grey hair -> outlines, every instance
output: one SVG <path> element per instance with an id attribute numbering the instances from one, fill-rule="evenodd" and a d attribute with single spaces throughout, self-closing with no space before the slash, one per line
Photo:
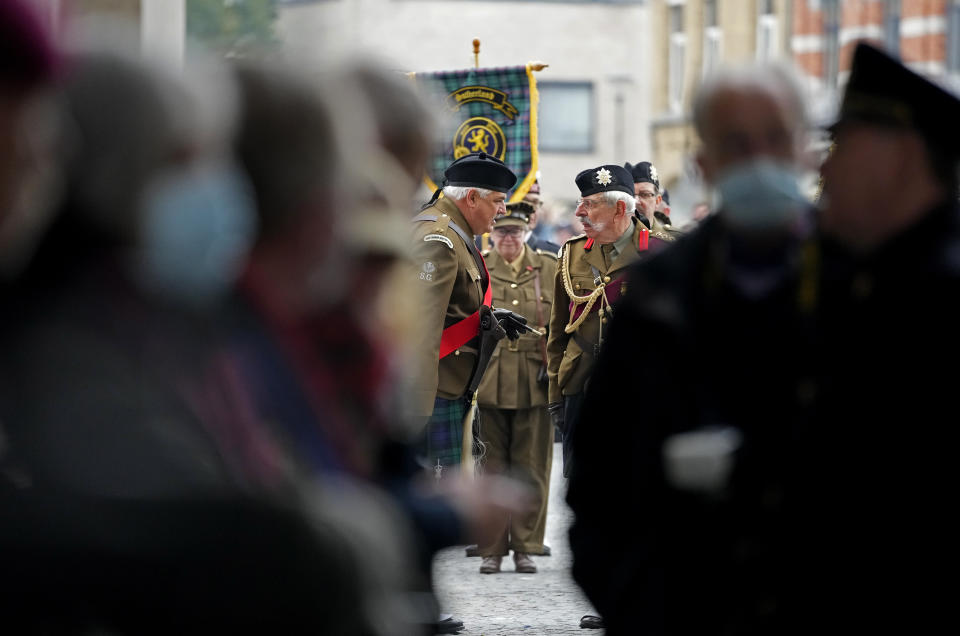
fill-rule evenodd
<path id="1" fill-rule="evenodd" d="M 445 186 L 442 191 L 445 197 L 455 201 L 461 200 L 467 197 L 470 190 L 475 190 L 481 198 L 485 198 L 494 192 L 491 190 L 477 187 L 465 186 Z"/>
<path id="2" fill-rule="evenodd" d="M 626 212 L 631 215 L 636 208 L 636 198 L 633 196 L 621 191 L 606 191 L 604 194 L 604 200 L 609 204 L 615 206 L 617 201 L 623 201 L 626 206 Z"/>
<path id="3" fill-rule="evenodd" d="M 752 63 L 747 65 L 721 68 L 712 74 L 702 83 L 693 103 L 692 114 L 694 127 L 700 138 L 704 139 L 708 123 L 708 113 L 717 94 L 726 90 L 745 91 L 768 94 L 781 102 L 796 118 L 798 132 L 805 128 L 807 121 L 807 109 L 801 85 L 793 68 L 783 64 L 772 63 Z"/>

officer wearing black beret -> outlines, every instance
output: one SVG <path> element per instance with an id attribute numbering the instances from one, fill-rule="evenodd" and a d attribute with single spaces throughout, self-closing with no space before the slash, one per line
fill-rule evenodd
<path id="1" fill-rule="evenodd" d="M 430 467 L 441 477 L 445 470 L 470 459 L 461 457 L 465 436 L 464 421 L 472 411 L 471 401 L 484 370 L 479 337 L 482 312 L 490 312 L 512 339 L 518 338 L 526 321 L 507 310 L 490 311 L 492 294 L 490 280 L 484 260 L 474 243 L 475 236 L 492 231 L 495 218 L 505 213 L 507 192 L 516 184 L 516 176 L 502 161 L 483 153 L 473 153 L 455 161 L 446 169 L 444 182 L 421 212 L 414 219 L 414 262 L 423 300 L 423 340 L 415 349 L 415 381 L 411 397 L 414 415 L 427 419 L 423 454 Z"/>
<path id="2" fill-rule="evenodd" d="M 648 249 L 650 232 L 636 213 L 637 201 L 634 195 L 634 176 L 620 165 L 603 165 L 580 172 L 574 179 L 581 195 L 575 212 L 586 233 L 570 239 L 560 249 L 547 348 L 550 412 L 554 423 L 564 435 L 564 474 L 569 471 L 569 442 L 584 389 L 599 351 L 606 326 L 612 315 L 611 305 L 628 290 L 623 276 L 628 266 L 643 257 Z"/>
<path id="3" fill-rule="evenodd" d="M 642 222 L 649 228 L 652 241 L 651 245 L 655 250 L 661 248 L 667 243 L 674 242 L 680 233 L 662 222 L 656 217 L 656 212 L 662 201 L 662 194 L 659 174 L 656 168 L 652 163 L 644 161 L 632 166 L 628 161 L 624 166 L 632 175 L 634 183 L 634 193 L 637 200 L 637 212 L 640 216 Z"/>

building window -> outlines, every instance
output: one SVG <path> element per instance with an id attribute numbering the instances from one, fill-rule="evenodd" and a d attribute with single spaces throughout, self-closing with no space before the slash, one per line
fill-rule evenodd
<path id="1" fill-rule="evenodd" d="M 704 9 L 704 31 L 703 54 L 703 75 L 707 76 L 714 70 L 719 63 L 721 58 L 722 38 L 722 32 L 718 23 L 718 0 L 705 0 L 703 5 Z"/>
<path id="2" fill-rule="evenodd" d="M 900 0 L 886 0 L 884 10 L 884 41 L 887 51 L 894 55 L 899 56 L 900 52 L 900 28 L 901 6 Z"/>
<path id="3" fill-rule="evenodd" d="M 757 59 L 762 62 L 768 62 L 774 60 L 778 55 L 779 40 L 778 35 L 778 22 L 773 5 L 773 0 L 758 0 L 757 40 L 756 51 Z"/>
<path id="4" fill-rule="evenodd" d="M 684 4 L 674 4 L 669 7 L 669 41 L 668 64 L 668 85 L 669 109 L 673 112 L 681 112 L 683 108 L 684 78 L 686 43 L 686 34 L 684 30 Z"/>
<path id="5" fill-rule="evenodd" d="M 946 61 L 947 71 L 952 74 L 960 75 L 960 0 L 951 0 L 946 8 L 947 14 L 947 57 Z"/>
<path id="6" fill-rule="evenodd" d="M 581 152 L 586 153 L 594 151 L 594 95 L 593 84 L 589 82 L 537 82 L 540 96 L 538 123 L 538 141 L 539 149 L 546 152 Z"/>
<path id="7" fill-rule="evenodd" d="M 839 37 L 840 29 L 840 0 L 822 0 L 822 8 L 824 27 L 823 74 L 825 86 L 829 89 L 836 88 L 838 83 L 840 43 Z"/>

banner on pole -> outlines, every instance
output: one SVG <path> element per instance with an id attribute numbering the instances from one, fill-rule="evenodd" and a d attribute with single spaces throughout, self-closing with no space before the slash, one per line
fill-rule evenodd
<path id="1" fill-rule="evenodd" d="M 417 73 L 411 75 L 421 90 L 441 96 L 448 115 L 442 123 L 440 140 L 428 163 L 425 183 L 434 191 L 442 182 L 444 169 L 456 159 L 473 152 L 483 152 L 502 160 L 518 177 L 518 181 L 509 198 L 511 202 L 521 200 L 535 180 L 539 161 L 537 147 L 537 119 L 538 97 L 534 72 L 529 64 L 525 66 Z"/>

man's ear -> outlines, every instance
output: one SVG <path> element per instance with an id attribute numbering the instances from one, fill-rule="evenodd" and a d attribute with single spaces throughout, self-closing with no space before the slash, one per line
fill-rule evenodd
<path id="1" fill-rule="evenodd" d="M 616 200 L 616 209 L 615 216 L 622 214 L 626 215 L 627 211 L 625 202 L 621 200 Z"/>
<path id="2" fill-rule="evenodd" d="M 478 191 L 474 189 L 470 189 L 467 195 L 467 199 L 470 204 L 474 206 L 477 205 L 480 198 L 480 195 Z"/>

